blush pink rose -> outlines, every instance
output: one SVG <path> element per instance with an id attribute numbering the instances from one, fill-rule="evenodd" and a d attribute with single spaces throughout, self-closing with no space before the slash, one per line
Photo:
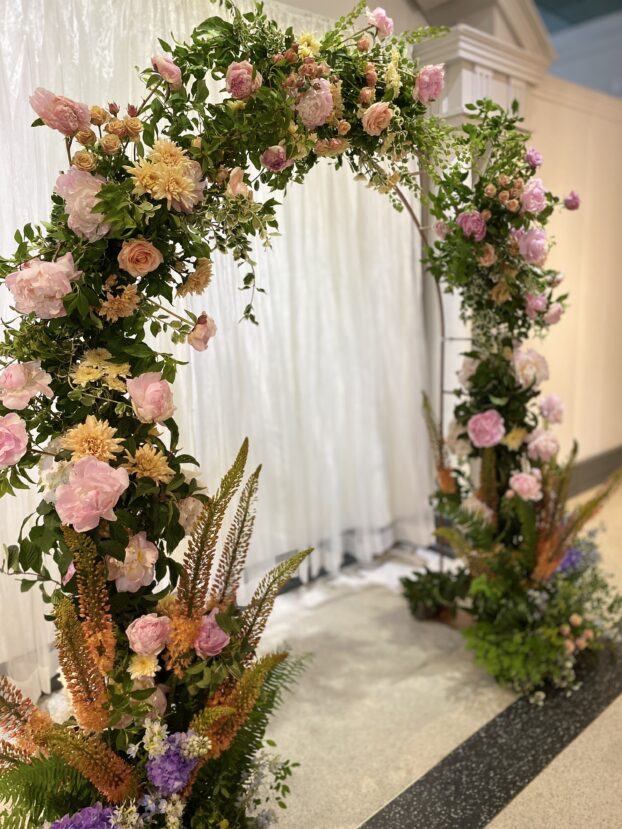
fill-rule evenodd
<path id="1" fill-rule="evenodd" d="M 266 149 L 262 154 L 260 159 L 262 166 L 273 172 L 279 172 L 293 165 L 293 160 L 288 160 L 285 147 L 277 144 Z"/>
<path id="2" fill-rule="evenodd" d="M 129 241 L 124 241 L 120 252 L 117 258 L 119 266 L 133 277 L 140 278 L 157 269 L 163 263 L 163 257 L 160 251 L 151 243 L 143 239 L 136 239 Z"/>
<path id="3" fill-rule="evenodd" d="M 469 381 L 479 366 L 479 360 L 466 356 L 465 355 L 461 368 L 456 374 L 457 378 L 461 385 L 466 387 Z"/>
<path id="4" fill-rule="evenodd" d="M 562 316 L 564 311 L 563 306 L 559 303 L 552 303 L 544 317 L 544 322 L 548 325 L 552 325 L 557 324 L 560 320 Z"/>
<path id="5" fill-rule="evenodd" d="M 527 316 L 532 320 L 536 318 L 538 314 L 546 311 L 548 304 L 548 300 L 545 294 L 541 294 L 527 293 L 525 296 L 525 308 Z"/>
<path id="6" fill-rule="evenodd" d="M 303 123 L 307 129 L 312 129 L 324 125 L 332 114 L 334 108 L 334 104 L 329 81 L 323 77 L 313 82 L 311 88 L 301 94 L 298 99 L 295 108 Z"/>
<path id="7" fill-rule="evenodd" d="M 0 470 L 16 464 L 23 457 L 26 452 L 28 444 L 28 437 L 24 421 L 16 413 L 11 413 L 4 416 L 0 417 Z"/>
<path id="8" fill-rule="evenodd" d="M 478 258 L 478 264 L 484 267 L 491 267 L 497 260 L 497 255 L 495 249 L 493 245 L 487 242 L 484 245 L 483 251 Z"/>
<path id="9" fill-rule="evenodd" d="M 128 546 L 126 547 L 124 560 L 120 561 L 109 556 L 107 560 L 109 580 L 114 580 L 118 592 L 137 592 L 141 587 L 145 587 L 151 584 L 155 576 L 155 567 L 158 557 L 158 548 L 148 540 L 145 532 L 141 531 L 129 538 Z"/>
<path id="10" fill-rule="evenodd" d="M 166 616 L 159 616 L 155 613 L 150 613 L 137 618 L 126 628 L 126 634 L 131 650 L 138 654 L 148 656 L 155 656 L 162 652 L 166 645 L 170 636 L 171 620 Z"/>
<path id="11" fill-rule="evenodd" d="M 534 148 L 530 148 L 525 155 L 525 161 L 531 168 L 535 169 L 541 165 L 543 160 L 542 156 L 540 152 Z"/>
<path id="12" fill-rule="evenodd" d="M 151 62 L 154 69 L 170 86 L 174 90 L 180 89 L 182 85 L 182 81 L 181 70 L 169 56 L 159 54 L 151 57 Z"/>
<path id="13" fill-rule="evenodd" d="M 372 11 L 368 12 L 367 17 L 369 24 L 376 27 L 379 39 L 382 40 L 392 35 L 394 30 L 394 21 L 387 15 L 385 10 L 381 7 L 377 7 Z"/>
<path id="14" fill-rule="evenodd" d="M 521 204 L 523 212 L 528 212 L 533 214 L 537 214 L 543 211 L 547 205 L 546 194 L 542 180 L 538 178 L 533 178 L 528 181 L 523 190 L 520 197 Z"/>
<path id="15" fill-rule="evenodd" d="M 434 229 L 437 236 L 443 241 L 446 237 L 449 229 L 445 221 L 439 220 L 434 224 Z"/>
<path id="16" fill-rule="evenodd" d="M 200 500 L 192 496 L 188 496 L 178 502 L 179 516 L 179 522 L 186 533 L 190 532 L 201 514 L 204 506 Z"/>
<path id="17" fill-rule="evenodd" d="M 39 86 L 30 98 L 30 103 L 33 109 L 46 125 L 68 136 L 73 136 L 77 131 L 90 129 L 90 110 L 86 104 L 76 102 L 63 96 L 59 96 Z"/>
<path id="18" fill-rule="evenodd" d="M 262 76 L 259 72 L 255 71 L 251 63 L 246 60 L 241 62 L 232 62 L 228 67 L 225 78 L 226 88 L 233 98 L 240 100 L 244 100 L 248 98 L 262 86 L 263 80 Z"/>
<path id="19" fill-rule="evenodd" d="M 527 440 L 528 448 L 528 457 L 533 460 L 539 460 L 545 462 L 549 461 L 559 452 L 559 442 L 552 432 L 537 427 L 529 436 Z"/>
<path id="20" fill-rule="evenodd" d="M 516 473 L 512 475 L 509 482 L 510 490 L 524 500 L 529 501 L 538 501 L 542 498 L 541 479 L 541 475 L 540 470 L 535 469 L 530 472 L 524 472 Z"/>
<path id="21" fill-rule="evenodd" d="M 41 361 L 31 361 L 24 363 L 16 363 L 3 370 L 0 374 L 0 401 L 7 409 L 23 410 L 34 396 L 42 394 L 51 399 L 54 395 L 49 385 L 52 379 L 50 375 L 41 369 Z"/>
<path id="22" fill-rule="evenodd" d="M 378 136 L 387 128 L 393 116 L 393 111 L 387 102 L 383 101 L 379 101 L 371 105 L 364 113 L 361 120 L 364 131 L 371 136 Z"/>
<path id="23" fill-rule="evenodd" d="M 467 423 L 467 429 L 469 437 L 473 445 L 478 448 L 492 447 L 500 443 L 505 434 L 505 426 L 503 417 L 495 410 L 489 410 L 472 416 Z"/>
<path id="24" fill-rule="evenodd" d="M 573 190 L 565 197 L 564 202 L 564 206 L 569 210 L 577 210 L 580 206 L 581 201 L 578 193 Z"/>
<path id="25" fill-rule="evenodd" d="M 200 629 L 198 634 L 194 642 L 194 647 L 197 654 L 201 659 L 216 656 L 228 645 L 230 638 L 219 626 L 217 622 L 216 617 L 218 610 L 214 609 L 208 614 L 202 617 Z"/>
<path id="26" fill-rule="evenodd" d="M 67 253 L 53 262 L 48 262 L 38 259 L 33 259 L 26 262 L 20 271 L 13 272 L 6 277 L 6 285 L 14 297 L 16 310 L 24 314 L 33 313 L 41 319 L 52 319 L 66 316 L 63 298 L 72 291 L 72 283 L 81 277 L 82 272 L 75 269 L 72 253 Z"/>
<path id="27" fill-rule="evenodd" d="M 471 237 L 476 241 L 481 241 L 485 237 L 487 228 L 485 219 L 477 210 L 461 212 L 457 217 L 456 222 L 462 230 L 465 237 Z"/>
<path id="28" fill-rule="evenodd" d="M 540 413 L 543 418 L 550 423 L 554 424 L 558 424 L 562 422 L 564 411 L 564 405 L 560 398 L 557 395 L 551 394 L 540 400 Z"/>
<path id="29" fill-rule="evenodd" d="M 140 421 L 144 423 L 163 422 L 170 418 L 175 410 L 171 388 L 168 382 L 162 378 L 158 372 L 147 372 L 134 379 L 129 379 L 126 384 L 135 414 Z"/>
<path id="30" fill-rule="evenodd" d="M 58 176 L 55 186 L 55 192 L 65 200 L 65 204 L 68 215 L 68 225 L 78 236 L 92 242 L 97 241 L 108 233 L 111 225 L 105 223 L 103 215 L 95 210 L 97 194 L 105 182 L 103 178 L 72 167 L 69 171 Z"/>
<path id="31" fill-rule="evenodd" d="M 546 232 L 538 228 L 533 228 L 526 231 L 520 231 L 514 234 L 514 238 L 518 241 L 519 252 L 523 258 L 528 264 L 532 264 L 540 266 L 544 264 L 548 253 L 548 245 Z"/>
<path id="32" fill-rule="evenodd" d="M 548 364 L 544 356 L 540 354 L 533 349 L 530 348 L 525 350 L 517 349 L 513 352 L 512 363 L 517 378 L 521 386 L 524 388 L 540 384 L 549 378 Z"/>
<path id="33" fill-rule="evenodd" d="M 244 180 L 244 171 L 239 166 L 231 170 L 228 183 L 226 190 L 226 195 L 231 198 L 241 198 L 252 199 L 252 190 L 246 183 Z"/>
<path id="34" fill-rule="evenodd" d="M 127 471 L 121 467 L 116 469 L 92 456 L 80 458 L 71 468 L 68 482 L 59 486 L 56 491 L 56 509 L 63 524 L 71 525 L 78 532 L 85 532 L 97 527 L 102 518 L 111 521 L 117 521 L 113 509 L 121 495 L 129 487 L 129 479 Z"/>
<path id="35" fill-rule="evenodd" d="M 413 90 L 413 97 L 422 103 L 427 104 L 438 99 L 442 93 L 444 86 L 444 77 L 445 75 L 444 64 L 423 66 L 416 78 Z"/>
<path id="36" fill-rule="evenodd" d="M 207 348 L 209 341 L 217 333 L 217 327 L 215 321 L 203 311 L 198 319 L 197 323 L 188 336 L 188 342 L 196 351 L 203 351 Z"/>

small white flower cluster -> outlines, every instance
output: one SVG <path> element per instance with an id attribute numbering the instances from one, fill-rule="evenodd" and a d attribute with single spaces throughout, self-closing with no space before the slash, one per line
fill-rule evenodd
<path id="1" fill-rule="evenodd" d="M 181 751 L 184 757 L 197 759 L 208 754 L 212 746 L 212 743 L 209 737 L 200 736 L 194 732 L 188 732 L 184 739 L 181 747 Z"/>
<path id="2" fill-rule="evenodd" d="M 254 829 L 262 829 L 274 825 L 278 822 L 278 811 L 271 807 L 274 802 L 272 787 L 273 779 L 281 771 L 282 761 L 278 755 L 263 752 L 258 755 L 252 768 L 246 776 L 243 782 L 243 792 L 237 804 L 243 808 Z"/>
<path id="3" fill-rule="evenodd" d="M 146 725 L 144 735 L 142 740 L 142 744 L 150 757 L 161 756 L 166 751 L 166 739 L 168 735 L 168 730 L 166 724 L 157 719 L 148 719 Z"/>
<path id="4" fill-rule="evenodd" d="M 139 813 L 135 804 L 128 804 L 118 807 L 115 811 L 111 825 L 115 829 L 142 829 L 145 825 L 143 820 Z"/>
<path id="5" fill-rule="evenodd" d="M 173 795 L 167 803 L 163 813 L 165 817 L 165 825 L 166 829 L 181 829 L 182 824 L 181 821 L 183 814 L 185 804 L 184 803 L 179 795 Z"/>

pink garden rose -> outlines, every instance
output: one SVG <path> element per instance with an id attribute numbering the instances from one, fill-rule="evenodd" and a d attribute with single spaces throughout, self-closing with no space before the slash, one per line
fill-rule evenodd
<path id="1" fill-rule="evenodd" d="M 295 108 L 303 123 L 307 129 L 312 129 L 324 125 L 332 114 L 334 108 L 334 104 L 329 81 L 324 78 L 319 78 L 313 82 L 311 88 L 301 94 L 298 99 Z"/>
<path id="2" fill-rule="evenodd" d="M 518 241 L 519 252 L 523 258 L 527 263 L 542 266 L 546 259 L 548 252 L 548 245 L 546 232 L 542 229 L 538 228 L 532 228 L 526 231 L 518 231 L 514 234 L 514 238 Z"/>
<path id="3" fill-rule="evenodd" d="M 165 648 L 170 634 L 171 620 L 166 616 L 158 616 L 155 612 L 135 618 L 126 629 L 126 634 L 131 650 L 138 654 L 148 656 L 156 656 Z"/>
<path id="4" fill-rule="evenodd" d="M 569 210 L 577 210 L 580 206 L 581 201 L 578 193 L 573 190 L 565 197 L 564 202 L 564 206 Z"/>
<path id="5" fill-rule="evenodd" d="M 525 161 L 528 165 L 534 169 L 538 168 L 542 163 L 542 156 L 540 152 L 534 148 L 530 148 L 525 155 Z"/>
<path id="6" fill-rule="evenodd" d="M 203 311 L 198 319 L 197 323 L 188 336 L 187 341 L 196 351 L 203 351 L 207 348 L 209 341 L 217 333 L 217 327 L 215 321 Z"/>
<path id="7" fill-rule="evenodd" d="M 542 293 L 538 294 L 530 293 L 525 294 L 525 308 L 527 316 L 532 320 L 536 318 L 538 314 L 546 311 L 548 304 L 548 300 L 546 295 Z"/>
<path id="8" fill-rule="evenodd" d="M 543 211 L 547 205 L 546 194 L 542 180 L 538 178 L 533 178 L 528 181 L 521 194 L 520 199 L 523 212 L 537 214 Z"/>
<path id="9" fill-rule="evenodd" d="M 371 136 L 378 136 L 387 128 L 393 116 L 393 111 L 387 102 L 383 101 L 379 101 L 371 105 L 364 113 L 362 117 L 362 125 L 365 132 Z"/>
<path id="10" fill-rule="evenodd" d="M 115 580 L 116 589 L 120 592 L 136 592 L 142 587 L 150 586 L 155 576 L 155 567 L 158 557 L 158 549 L 152 542 L 148 541 L 144 530 L 134 535 L 130 536 L 128 544 L 125 550 L 125 557 L 123 562 L 108 556 L 107 560 L 109 580 Z"/>
<path id="11" fill-rule="evenodd" d="M 495 410 L 489 410 L 472 416 L 467 423 L 467 429 L 469 437 L 473 445 L 478 448 L 492 447 L 500 443 L 505 434 L 505 426 L 503 417 Z"/>
<path id="12" fill-rule="evenodd" d="M 69 171 L 58 176 L 55 186 L 55 192 L 65 200 L 65 204 L 68 215 L 68 225 L 78 236 L 92 242 L 99 240 L 109 232 L 111 226 L 105 223 L 103 214 L 95 211 L 97 194 L 106 180 L 101 177 L 72 167 Z"/>
<path id="13" fill-rule="evenodd" d="M 551 394 L 542 399 L 540 402 L 540 413 L 543 418 L 550 423 L 554 424 L 558 424 L 562 422 L 564 410 L 564 405 L 560 398 L 557 395 Z"/>
<path id="14" fill-rule="evenodd" d="M 413 97 L 422 103 L 427 104 L 438 99 L 443 91 L 445 71 L 443 63 L 436 65 L 429 65 L 422 67 L 417 76 L 415 82 L 413 89 Z"/>
<path id="15" fill-rule="evenodd" d="M 560 320 L 562 316 L 564 311 L 563 306 L 559 303 L 552 303 L 544 317 L 544 322 L 548 325 L 552 325 L 557 324 Z"/>
<path id="16" fill-rule="evenodd" d="M 434 225 L 434 229 L 437 236 L 443 241 L 446 237 L 448 232 L 448 228 L 447 223 L 441 220 L 437 220 Z"/>
<path id="17" fill-rule="evenodd" d="M 288 160 L 285 147 L 280 145 L 275 145 L 266 149 L 262 154 L 260 159 L 262 166 L 273 172 L 279 172 L 289 167 L 294 163 L 293 160 Z"/>
<path id="18" fill-rule="evenodd" d="M 7 409 L 20 410 L 25 408 L 33 397 L 39 394 L 43 394 L 50 399 L 54 396 L 49 384 L 52 378 L 49 374 L 42 370 L 40 361 L 32 361 L 24 363 L 16 363 L 9 366 L 0 373 L 0 401 Z"/>
<path id="19" fill-rule="evenodd" d="M 247 99 L 262 86 L 263 80 L 262 76 L 259 72 L 255 71 L 251 63 L 247 61 L 233 62 L 228 67 L 225 78 L 226 88 L 233 98 L 240 100 Z"/>
<path id="20" fill-rule="evenodd" d="M 533 349 L 530 348 L 525 350 L 517 349 L 513 352 L 512 362 L 517 379 L 522 387 L 526 388 L 532 385 L 539 385 L 549 378 L 548 364 L 544 356 L 540 354 Z"/>
<path id="21" fill-rule="evenodd" d="M 158 372 L 147 372 L 136 378 L 127 380 L 127 388 L 135 414 L 140 421 L 144 423 L 164 422 L 172 416 L 175 410 L 171 388 L 168 382 L 162 378 Z"/>
<path id="22" fill-rule="evenodd" d="M 59 485 L 56 491 L 56 509 L 62 523 L 72 526 L 78 532 L 86 532 L 98 526 L 100 519 L 104 518 L 109 521 L 117 521 L 113 509 L 122 493 L 129 487 L 128 472 L 123 468 L 114 468 L 92 456 L 81 457 L 71 468 L 68 483 Z"/>
<path id="23" fill-rule="evenodd" d="M 231 198 L 241 198 L 252 199 L 252 191 L 244 180 L 244 171 L 239 166 L 231 170 L 228 183 L 226 190 L 226 195 Z"/>
<path id="24" fill-rule="evenodd" d="M 455 221 L 462 230 L 465 237 L 472 237 L 476 242 L 482 241 L 486 234 L 486 222 L 482 216 L 477 210 L 460 213 Z"/>
<path id="25" fill-rule="evenodd" d="M 73 136 L 77 131 L 90 129 L 90 110 L 86 104 L 76 102 L 63 96 L 59 96 L 39 86 L 30 98 L 30 104 L 40 118 L 50 127 L 59 131 L 67 136 Z"/>
<path id="26" fill-rule="evenodd" d="M 161 253 L 153 244 L 143 239 L 133 239 L 135 240 L 124 241 L 120 252 L 117 258 L 119 266 L 133 277 L 140 278 L 157 269 L 163 263 L 163 257 Z"/>
<path id="27" fill-rule="evenodd" d="M 36 258 L 25 263 L 21 269 L 6 276 L 6 285 L 13 295 L 16 309 L 23 314 L 33 313 L 41 319 L 51 319 L 66 316 L 63 298 L 72 291 L 72 283 L 81 277 L 82 271 L 76 271 L 71 253 L 67 253 L 53 262 L 47 262 Z"/>
<path id="28" fill-rule="evenodd" d="M 16 464 L 23 457 L 26 452 L 28 444 L 28 437 L 24 421 L 16 413 L 10 413 L 0 418 L 0 470 Z"/>
<path id="29" fill-rule="evenodd" d="M 181 70 L 169 56 L 159 54 L 151 57 L 151 62 L 154 69 L 170 86 L 172 90 L 180 89 L 182 85 L 182 81 Z"/>
<path id="30" fill-rule="evenodd" d="M 382 40 L 392 35 L 394 30 L 394 21 L 387 15 L 385 10 L 381 7 L 378 7 L 372 11 L 368 12 L 367 17 L 369 24 L 376 27 L 379 39 Z"/>
<path id="31" fill-rule="evenodd" d="M 218 610 L 214 609 L 208 614 L 202 617 L 200 629 L 198 634 L 194 642 L 194 647 L 197 654 L 201 659 L 216 656 L 228 645 L 230 638 L 219 626 L 217 622 L 216 617 Z"/>
<path id="32" fill-rule="evenodd" d="M 514 493 L 524 500 L 529 501 L 538 501 L 542 498 L 541 479 L 541 474 L 539 469 L 535 469 L 530 472 L 522 472 L 513 474 L 510 479 L 509 483 L 511 492 Z"/>
<path id="33" fill-rule="evenodd" d="M 533 460 L 539 460 L 545 462 L 549 461 L 559 452 L 559 442 L 552 432 L 537 427 L 529 436 L 527 440 L 528 448 L 528 457 Z"/>
<path id="34" fill-rule="evenodd" d="M 186 533 L 190 532 L 203 510 L 204 505 L 199 499 L 189 496 L 178 502 L 179 516 L 179 522 Z"/>
<path id="35" fill-rule="evenodd" d="M 461 385 L 466 387 L 469 381 L 479 366 L 479 360 L 472 358 L 468 356 L 464 356 L 462 365 L 460 369 L 456 374 Z"/>

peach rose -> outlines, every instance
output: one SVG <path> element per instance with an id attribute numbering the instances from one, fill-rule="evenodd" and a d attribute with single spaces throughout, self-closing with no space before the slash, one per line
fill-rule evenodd
<path id="1" fill-rule="evenodd" d="M 209 341 L 217 333 L 217 326 L 213 319 L 203 312 L 198 319 L 197 323 L 187 338 L 188 343 L 197 351 L 203 351 L 207 348 Z"/>
<path id="2" fill-rule="evenodd" d="M 0 418 L 0 470 L 16 464 L 23 457 L 26 452 L 28 444 L 28 437 L 24 421 L 16 413 L 10 413 Z"/>
<path id="3" fill-rule="evenodd" d="M 167 381 L 163 379 L 158 372 L 147 372 L 136 378 L 127 380 L 127 388 L 135 414 L 140 421 L 145 423 L 164 422 L 172 416 L 175 410 L 171 388 Z"/>
<path id="4" fill-rule="evenodd" d="M 231 170 L 228 183 L 225 194 L 231 198 L 241 198 L 252 199 L 252 192 L 250 188 L 244 181 L 244 172 L 239 166 Z"/>
<path id="5" fill-rule="evenodd" d="M 378 136 L 387 128 L 393 116 L 393 111 L 390 107 L 387 102 L 381 101 L 371 105 L 364 113 L 362 117 L 362 125 L 365 132 L 371 136 Z"/>
<path id="6" fill-rule="evenodd" d="M 136 239 L 136 240 L 124 241 L 117 260 L 120 267 L 132 276 L 139 278 L 157 269 L 163 263 L 163 257 L 160 251 L 151 243 L 142 239 Z"/>

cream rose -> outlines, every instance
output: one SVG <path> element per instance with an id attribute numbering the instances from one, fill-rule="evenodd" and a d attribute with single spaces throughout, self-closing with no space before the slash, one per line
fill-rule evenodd
<path id="1" fill-rule="evenodd" d="M 381 101 L 371 105 L 365 112 L 362 117 L 362 125 L 365 132 L 372 136 L 378 136 L 387 128 L 393 116 L 393 111 L 386 102 Z"/>
<path id="2" fill-rule="evenodd" d="M 132 276 L 139 278 L 157 269 L 163 263 L 163 257 L 160 251 L 152 244 L 146 240 L 136 239 L 137 240 L 125 241 L 123 244 L 117 260 L 120 267 Z"/>

